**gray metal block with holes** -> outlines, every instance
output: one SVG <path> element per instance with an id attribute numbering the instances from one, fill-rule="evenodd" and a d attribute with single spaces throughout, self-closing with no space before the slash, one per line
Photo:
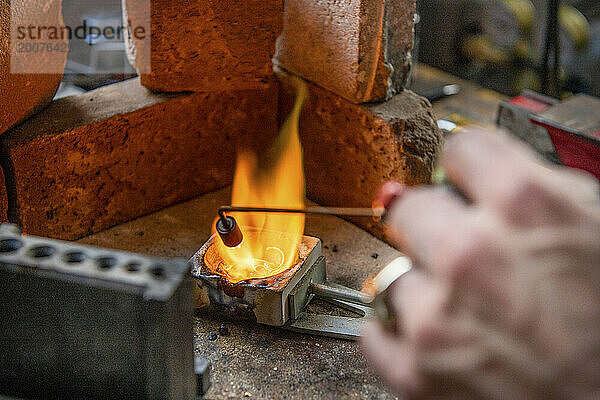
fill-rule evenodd
<path id="1" fill-rule="evenodd" d="M 31 399 L 44 398 L 74 398 L 97 399 L 124 398 L 155 399 L 195 399 L 197 394 L 193 352 L 193 283 L 187 262 L 183 260 L 154 258 L 131 253 L 104 249 L 30 236 L 22 236 L 14 225 L 2 224 L 0 230 L 0 393 Z"/>

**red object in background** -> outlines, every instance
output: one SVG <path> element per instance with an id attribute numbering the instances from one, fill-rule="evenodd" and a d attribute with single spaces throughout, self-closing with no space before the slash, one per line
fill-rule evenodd
<path id="1" fill-rule="evenodd" d="M 564 165 L 586 171 L 592 173 L 596 178 L 600 180 L 600 132 L 586 133 L 577 131 L 547 120 L 539 116 L 532 115 L 531 122 L 547 129 L 560 159 Z"/>
<path id="2" fill-rule="evenodd" d="M 560 101 L 532 92 L 526 91 L 521 95 L 510 100 L 510 104 L 530 113 L 528 119 L 532 123 L 546 129 L 557 157 L 555 161 L 559 161 L 566 166 L 583 170 L 592 173 L 600 181 L 600 99 L 583 94 L 579 94 Z M 539 145 L 532 136 L 530 143 Z M 525 130 L 526 134 L 534 136 L 532 132 Z M 524 140 L 529 142 L 528 137 L 521 136 Z M 523 127 L 517 126 L 517 130 L 523 130 Z M 541 149 L 534 145 L 537 150 L 543 153 Z M 523 120 L 519 120 L 520 124 L 523 124 Z"/>
<path id="3" fill-rule="evenodd" d="M 555 104 L 546 100 L 546 98 L 541 96 L 536 93 L 527 92 L 524 94 L 510 99 L 510 103 L 520 107 L 534 113 L 540 113 Z"/>

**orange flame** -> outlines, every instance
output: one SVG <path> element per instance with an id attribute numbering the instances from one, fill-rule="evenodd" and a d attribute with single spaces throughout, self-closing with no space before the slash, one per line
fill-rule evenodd
<path id="1" fill-rule="evenodd" d="M 233 184 L 231 205 L 236 206 L 291 208 L 304 208 L 305 186 L 303 164 L 303 155 L 298 130 L 300 112 L 308 93 L 306 84 L 298 79 L 296 101 L 293 109 L 281 129 L 278 137 L 272 147 L 259 157 L 247 151 L 239 154 Z M 244 234 L 244 241 L 235 248 L 227 248 L 219 238 L 216 243 L 218 252 L 224 261 L 220 269 L 230 282 L 235 283 L 249 279 L 264 278 L 278 274 L 294 266 L 298 258 L 298 247 L 302 239 L 304 228 L 304 214 L 248 213 L 233 213 Z M 243 227 L 252 227 L 252 233 Z"/>

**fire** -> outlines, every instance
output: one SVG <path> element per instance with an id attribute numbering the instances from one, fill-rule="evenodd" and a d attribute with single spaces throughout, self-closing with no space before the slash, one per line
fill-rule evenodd
<path id="1" fill-rule="evenodd" d="M 238 206 L 289 208 L 304 208 L 305 186 L 303 166 L 303 154 L 298 131 L 300 111 L 307 97 L 308 92 L 305 82 L 298 80 L 296 101 L 293 109 L 282 127 L 277 139 L 270 149 L 259 157 L 252 152 L 241 152 L 238 156 L 232 191 L 232 206 Z M 218 252 L 224 261 L 218 268 L 230 282 L 235 283 L 249 279 L 264 278 L 278 274 L 294 266 L 298 260 L 298 247 L 302 240 L 304 228 L 304 215 L 300 214 L 232 213 L 244 233 L 244 241 L 235 248 L 227 248 L 219 238 L 216 243 Z"/>

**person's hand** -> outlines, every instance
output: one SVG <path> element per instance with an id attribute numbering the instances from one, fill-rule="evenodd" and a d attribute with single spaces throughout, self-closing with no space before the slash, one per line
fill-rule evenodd
<path id="1" fill-rule="evenodd" d="M 451 191 L 433 187 L 408 189 L 390 210 L 389 225 L 402 249 L 412 258 L 416 268 L 398 281 L 391 290 L 392 303 L 398 316 L 398 331 L 393 333 L 374 320 L 365 330 L 361 345 L 373 365 L 396 393 L 418 398 L 561 399 L 600 399 L 600 196 L 597 180 L 581 173 L 544 165 L 521 144 L 497 133 L 469 128 L 449 138 L 442 162 L 449 179 L 471 200 L 469 204 Z"/>

